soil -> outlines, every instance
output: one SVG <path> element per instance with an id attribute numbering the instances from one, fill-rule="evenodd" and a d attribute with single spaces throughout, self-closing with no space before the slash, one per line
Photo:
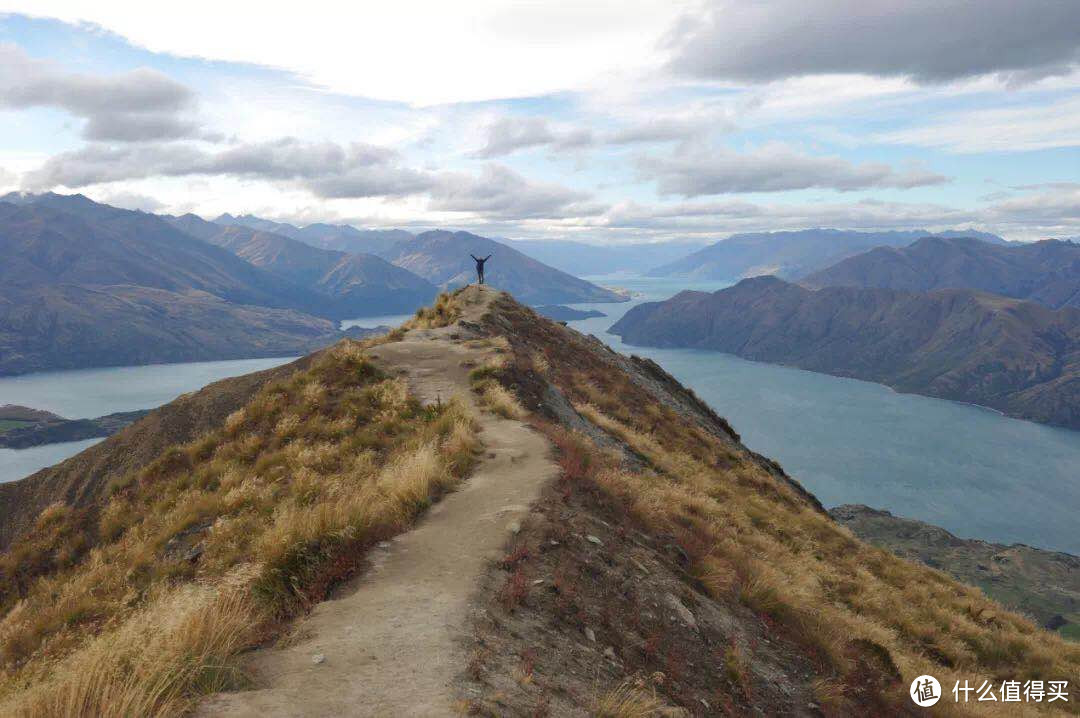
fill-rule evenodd
<path id="1" fill-rule="evenodd" d="M 374 550 L 367 570 L 298 622 L 287 645 L 256 650 L 248 663 L 256 684 L 255 690 L 216 695 L 200 706 L 200 716 L 456 716 L 458 699 L 453 680 L 468 661 L 470 602 L 489 565 L 498 558 L 543 488 L 559 475 L 547 439 L 522 422 L 480 413 L 483 458 L 475 471 L 458 489 L 434 506 L 415 528 Z M 441 329 L 409 331 L 403 340 L 374 347 L 369 355 L 388 370 L 403 372 L 413 394 L 428 404 L 459 395 L 472 402 L 467 368 L 484 361 L 486 349 L 468 347 L 461 341 L 461 326 Z M 494 291 L 481 291 L 484 301 L 470 307 L 463 318 L 467 323 L 483 312 Z"/>

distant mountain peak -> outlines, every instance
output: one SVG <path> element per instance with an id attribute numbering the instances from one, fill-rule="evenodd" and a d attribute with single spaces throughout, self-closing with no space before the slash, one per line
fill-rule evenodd
<path id="1" fill-rule="evenodd" d="M 913 291 L 953 288 L 964 288 L 1033 301 L 1052 308 L 1068 306 L 1080 307 L 1080 246 L 1068 242 L 1002 243 L 989 242 L 978 237 L 956 236 L 932 236 L 922 238 L 903 248 L 878 248 L 843 259 L 831 266 L 806 276 L 801 283 L 811 287 L 837 286 L 886 288 Z"/>

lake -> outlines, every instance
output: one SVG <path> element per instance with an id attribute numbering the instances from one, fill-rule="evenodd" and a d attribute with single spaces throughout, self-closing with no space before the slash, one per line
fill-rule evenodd
<path id="1" fill-rule="evenodd" d="M 607 317 L 570 322 L 571 326 L 600 338 L 618 351 L 652 357 L 726 417 L 751 448 L 777 460 L 827 506 L 857 502 L 937 524 L 961 536 L 1008 543 L 1018 542 L 1080 554 L 1080 433 L 1013 419 L 976 407 L 914 395 L 899 394 L 881 385 L 744 360 L 715 352 L 629 347 L 605 331 L 630 308 L 642 301 L 664 299 L 685 288 L 713 291 L 731 283 L 619 277 L 590 277 L 596 283 L 630 289 L 636 296 L 630 303 L 572 305 L 607 312 Z M 74 418 L 156 406 L 215 380 L 274 366 L 289 359 L 264 359 L 54 372 L 0 379 L 0 403 L 26 404 Z M 21 451 L 0 450 L 0 481 L 15 479 L 59 461 L 95 442 L 54 445 Z M 358 326 L 395 325 L 410 315 L 389 315 L 350 322 Z"/>
<path id="2" fill-rule="evenodd" d="M 626 345 L 605 331 L 633 305 L 668 297 L 684 288 L 716 291 L 730 282 L 681 282 L 677 280 L 589 277 L 596 284 L 621 286 L 637 293 L 630 304 L 572 305 L 602 311 L 609 316 L 570 322 L 570 326 L 598 337 L 619 352 L 651 357 L 728 419 L 749 447 L 780 462 L 784 468 L 829 507 L 844 503 L 862 503 L 941 526 L 960 536 L 1006 543 L 1018 542 L 1080 554 L 1080 433 L 1002 416 L 992 410 L 918 395 L 901 394 L 878 384 L 744 360 L 731 355 L 698 350 L 645 348 Z"/>
<path id="3" fill-rule="evenodd" d="M 50 411 L 66 418 L 93 418 L 111 413 L 156 407 L 220 379 L 255 372 L 291 361 L 296 357 L 287 357 L 103 368 L 35 373 L 12 377 L 0 377 L 0 404 L 17 404 Z M 53 465 L 102 440 L 91 439 L 82 441 L 51 444 L 20 450 L 0 449 L 0 482 L 21 478 L 42 468 Z"/>

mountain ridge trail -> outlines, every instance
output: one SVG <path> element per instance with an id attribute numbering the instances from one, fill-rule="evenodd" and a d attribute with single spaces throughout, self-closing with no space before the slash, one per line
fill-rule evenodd
<path id="1" fill-rule="evenodd" d="M 297 622 L 288 645 L 253 650 L 248 664 L 256 682 L 253 690 L 212 695 L 199 706 L 197 716 L 321 718 L 332 716 L 456 716 L 454 680 L 468 662 L 466 635 L 470 607 L 488 562 L 500 558 L 507 541 L 547 483 L 559 476 L 549 441 L 521 422 L 478 411 L 483 455 L 474 472 L 439 502 L 410 530 L 370 551 L 367 568 Z M 481 363 L 489 350 L 464 345 L 471 335 L 466 323 L 480 318 L 497 293 L 486 288 L 469 289 L 461 295 L 467 306 L 460 321 L 445 328 L 409 330 L 401 341 L 371 347 L 368 355 L 387 370 L 402 373 L 414 395 L 427 405 L 459 395 L 474 405 L 468 374 L 470 366 Z"/>

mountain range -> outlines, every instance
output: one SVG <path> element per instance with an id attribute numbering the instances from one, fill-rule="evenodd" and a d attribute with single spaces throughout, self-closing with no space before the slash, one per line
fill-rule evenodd
<path id="1" fill-rule="evenodd" d="M 815 371 L 881 382 L 902 391 L 985 405 L 1014 416 L 1080 430 L 1080 310 L 1071 308 L 1055 311 L 1039 304 L 966 289 L 947 289 L 918 293 L 876 288 L 828 287 L 814 291 L 773 277 L 756 277 L 715 293 L 683 292 L 664 302 L 646 303 L 633 308 L 609 330 L 630 344 L 664 347 L 690 347 L 731 353 L 749 359 L 790 365 Z"/>
<path id="2" fill-rule="evenodd" d="M 399 229 L 376 230 L 370 229 L 361 229 L 345 224 L 314 223 L 300 227 L 287 223 L 269 220 L 248 214 L 236 216 L 226 213 L 213 220 L 215 224 L 226 226 L 242 226 L 291 238 L 316 247 L 349 253 L 378 255 L 388 250 L 397 242 L 414 237 L 412 233 Z"/>
<path id="3" fill-rule="evenodd" d="M 283 235 L 238 224 L 222 225 L 189 215 L 167 218 L 170 223 L 186 233 L 227 250 L 248 262 L 288 281 L 317 293 L 326 298 L 318 313 L 337 320 L 387 314 L 408 313 L 430 302 L 439 291 L 433 284 L 372 254 L 352 254 L 335 250 L 321 249 Z"/>
<path id="4" fill-rule="evenodd" d="M 59 211 L 51 199 L 40 204 L 0 202 L 0 350 L 0 375 L 52 369 L 300 354 L 341 338 L 333 323 L 310 313 L 319 309 L 320 296 L 266 272 L 224 250 L 183 234 L 155 216 L 109 208 L 77 199 L 78 212 Z"/>
<path id="5" fill-rule="evenodd" d="M 529 301 L 540 303 L 619 301 L 626 297 L 547 266 L 497 242 L 463 232 L 391 233 L 383 245 L 385 257 L 318 247 L 270 229 L 289 231 L 289 225 L 267 222 L 257 229 L 258 220 L 209 222 L 193 215 L 171 217 L 114 208 L 78 195 L 12 193 L 0 200 L 0 375 L 54 369 L 302 354 L 341 338 L 338 321 L 366 316 L 408 313 L 430 301 L 439 290 L 473 281 L 473 264 L 468 253 L 498 255 L 488 266 L 488 278 Z M 327 244 L 362 241 L 362 231 L 328 225 L 314 225 L 295 231 L 312 241 L 319 236 Z"/>
<path id="6" fill-rule="evenodd" d="M 462 231 L 433 230 L 415 234 L 402 230 L 360 230 L 347 225 L 313 224 L 301 228 L 248 215 L 239 216 L 223 215 L 211 223 L 189 215 L 175 221 L 183 221 L 185 230 L 218 244 L 232 248 L 246 258 L 274 271 L 276 266 L 291 278 L 314 283 L 318 290 L 344 283 L 358 267 L 346 267 L 325 278 L 305 275 L 313 275 L 325 269 L 325 260 L 319 261 L 314 254 L 294 245 L 288 247 L 288 256 L 278 259 L 288 238 L 309 247 L 367 253 L 352 256 L 380 258 L 399 268 L 397 275 L 386 271 L 386 281 L 404 282 L 403 269 L 441 289 L 457 288 L 475 280 L 475 265 L 470 255 L 495 257 L 487 267 L 487 281 L 528 303 L 618 302 L 626 299 L 622 294 L 603 288 L 548 265 L 514 248 L 517 242 L 498 241 Z M 364 260 L 368 273 L 379 275 L 377 263 Z M 404 311 L 411 311 L 431 299 L 426 297 L 409 305 Z M 216 225 L 226 226 L 230 231 L 224 234 L 212 229 Z M 259 233 L 268 233 L 278 239 L 268 248 L 269 239 Z M 402 310 L 387 309 L 376 314 L 391 314 Z M 318 267 L 313 273 L 310 267 L 313 263 Z"/>
<path id="7" fill-rule="evenodd" d="M 948 237 L 925 237 L 906 247 L 879 247 L 846 259 L 832 266 L 805 277 L 800 283 L 812 287 L 836 286 L 876 287 L 915 291 L 923 291 L 946 288 L 966 288 L 1034 301 L 1052 308 L 1068 306 L 1080 307 L 1080 244 L 1068 241 L 1048 240 L 1025 244 L 1002 245 L 970 238 Z"/>
<path id="8" fill-rule="evenodd" d="M 545 319 L 504 293 L 473 284 L 417 314 L 417 325 L 364 343 L 346 340 L 285 366 L 224 380 L 178 398 L 74 457 L 0 489 L 0 716 L 140 715 L 619 716 L 919 716 L 907 690 L 917 676 L 1036 676 L 1066 684 L 1067 708 L 1076 704 L 1080 657 L 1075 646 L 946 574 L 865 543 L 841 525 L 781 465 L 746 448 L 731 425 L 653 361 L 617 354 L 595 339 Z M 1013 580 L 1049 574 L 1042 570 L 1012 573 Z"/>
<path id="9" fill-rule="evenodd" d="M 382 255 L 396 265 L 405 268 L 444 289 L 461 287 L 475 280 L 475 264 L 470 255 L 492 258 L 485 269 L 488 283 L 511 293 L 520 301 L 530 304 L 540 304 L 625 301 L 629 296 L 596 285 L 546 265 L 504 244 L 471 233 L 434 230 L 397 243 Z"/>
<path id="10" fill-rule="evenodd" d="M 808 229 L 792 231 L 736 234 L 712 244 L 679 260 L 657 267 L 648 272 L 648 276 L 729 280 L 767 274 L 788 278 L 798 278 L 874 247 L 885 246 L 905 246 L 920 238 L 928 236 L 953 237 L 973 237 L 997 243 L 1005 243 L 999 236 L 973 230 L 932 233 L 923 230 L 866 232 L 831 229 Z"/>

